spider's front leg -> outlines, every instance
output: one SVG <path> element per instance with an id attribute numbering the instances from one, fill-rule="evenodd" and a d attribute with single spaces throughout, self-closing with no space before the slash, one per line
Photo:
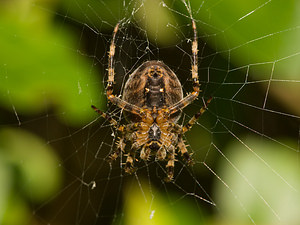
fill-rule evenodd
<path id="1" fill-rule="evenodd" d="M 192 26 L 194 34 L 193 40 L 192 43 L 192 56 L 193 54 L 191 67 L 193 86 L 193 92 L 189 94 L 185 97 L 175 104 L 169 107 L 169 110 L 170 114 L 176 113 L 177 111 L 181 110 L 191 103 L 198 97 L 200 92 L 201 92 L 200 87 L 200 85 L 198 75 L 198 42 L 196 23 L 192 17 L 191 13 L 190 11 L 190 15 L 192 22 Z"/>
<path id="2" fill-rule="evenodd" d="M 120 23 L 118 23 L 115 27 L 113 32 L 113 36 L 111 41 L 110 48 L 108 54 L 108 76 L 106 89 L 106 93 L 108 100 L 120 108 L 121 108 L 134 114 L 139 115 L 140 115 L 141 108 L 125 101 L 118 97 L 113 94 L 114 84 L 114 80 L 115 74 L 114 65 L 115 47 L 116 49 L 115 43 L 116 35 L 118 31 Z"/>

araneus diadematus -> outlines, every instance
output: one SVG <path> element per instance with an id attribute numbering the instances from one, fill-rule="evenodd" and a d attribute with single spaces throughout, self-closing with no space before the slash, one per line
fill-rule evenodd
<path id="1" fill-rule="evenodd" d="M 139 66 L 129 77 L 125 85 L 122 98 L 117 97 L 113 93 L 114 78 L 115 74 L 113 65 L 115 52 L 115 38 L 119 27 L 119 23 L 115 26 L 110 46 L 108 62 L 108 77 L 106 91 L 107 97 L 109 101 L 127 112 L 127 118 L 130 123 L 125 125 L 119 125 L 117 121 L 108 114 L 92 106 L 93 109 L 112 124 L 120 134 L 116 149 L 110 156 L 110 161 L 116 160 L 121 153 L 127 152 L 126 157 L 125 172 L 130 174 L 134 172 L 134 163 L 137 151 L 140 150 L 140 158 L 144 160 L 149 160 L 151 154 L 156 154 L 156 160 L 167 160 L 166 169 L 167 176 L 166 181 L 171 181 L 174 175 L 175 153 L 177 147 L 189 165 L 193 163 L 192 159 L 189 154 L 183 139 L 183 134 L 188 131 L 207 108 L 205 105 L 191 118 L 187 124 L 183 126 L 176 124 L 180 116 L 182 109 L 191 103 L 198 97 L 200 91 L 200 86 L 198 78 L 198 61 L 197 54 L 198 50 L 196 24 L 191 15 L 192 26 L 194 34 L 192 45 L 192 70 L 193 92 L 183 98 L 183 93 L 181 85 L 177 77 L 173 71 L 161 61 L 148 61 Z M 131 147 L 128 151 L 124 149 L 127 142 L 131 142 Z M 209 98 L 207 105 L 211 100 Z"/>

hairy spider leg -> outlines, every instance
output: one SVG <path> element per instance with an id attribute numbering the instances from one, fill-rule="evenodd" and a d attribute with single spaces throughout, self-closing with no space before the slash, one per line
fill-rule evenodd
<path id="1" fill-rule="evenodd" d="M 149 147 L 152 143 L 151 142 L 146 144 L 142 147 L 142 149 L 140 153 L 140 158 L 146 161 L 150 160 L 151 150 L 151 148 Z M 160 148 L 157 150 L 156 155 L 156 159 L 160 161 L 163 161 L 166 157 L 166 151 L 163 145 L 159 144 Z"/>
<path id="2" fill-rule="evenodd" d="M 93 110 L 94 108 L 94 111 L 101 115 L 101 116 L 107 120 L 115 127 L 117 127 L 117 121 L 112 118 L 109 114 L 105 113 L 93 105 L 91 106 Z"/>
<path id="3" fill-rule="evenodd" d="M 190 3 L 189 6 L 185 0 L 183 0 L 183 2 L 189 14 L 190 18 L 192 22 L 193 33 L 194 35 L 192 43 L 192 55 L 193 53 L 192 62 L 192 75 L 194 91 L 197 91 L 197 86 L 198 88 L 200 87 L 198 77 L 198 43 L 197 38 L 198 40 L 196 24 L 194 19 L 193 18 Z"/>
<path id="4" fill-rule="evenodd" d="M 182 136 L 182 135 L 179 136 L 178 147 L 182 155 L 185 159 L 187 161 L 188 165 L 192 165 L 193 163 L 193 161 L 191 157 L 191 154 L 189 154 L 183 139 Z"/>
<path id="5" fill-rule="evenodd" d="M 182 133 L 184 133 L 191 129 L 192 127 L 203 113 L 207 110 L 207 105 L 211 102 L 212 98 L 212 97 L 208 99 L 203 107 L 189 120 L 187 124 L 185 124 L 182 128 Z"/>
<path id="6" fill-rule="evenodd" d="M 192 165 L 193 163 L 193 161 L 190 154 L 189 153 L 182 137 L 184 133 L 191 129 L 192 127 L 203 113 L 207 110 L 207 105 L 211 102 L 212 98 L 208 99 L 205 105 L 190 119 L 186 125 L 182 126 L 179 125 L 174 123 L 170 123 L 169 126 L 170 127 L 172 132 L 178 134 L 178 142 L 177 144 L 178 148 L 182 155 L 185 159 L 187 161 L 188 165 Z M 167 166 L 168 168 L 170 164 L 168 162 Z M 170 181 L 169 179 L 166 180 Z"/>
<path id="7" fill-rule="evenodd" d="M 120 108 L 121 108 L 134 114 L 140 115 L 141 108 L 132 104 L 129 103 L 117 97 L 113 94 L 113 89 L 115 72 L 113 67 L 114 62 L 115 48 L 116 48 L 115 43 L 116 35 L 118 31 L 120 23 L 119 21 L 115 27 L 113 33 L 109 51 L 108 54 L 108 77 L 106 89 L 107 99 Z"/>
<path id="8" fill-rule="evenodd" d="M 149 143 L 144 145 L 143 146 L 140 153 L 140 158 L 144 160 L 145 161 L 151 160 L 150 159 L 151 149 L 149 147 L 150 144 Z"/>
<path id="9" fill-rule="evenodd" d="M 164 146 L 160 146 L 162 147 L 157 151 L 156 155 L 156 159 L 160 161 L 163 161 L 166 157 L 166 153 L 167 155 L 166 150 Z"/>
<path id="10" fill-rule="evenodd" d="M 118 130 L 122 132 L 122 134 L 117 143 L 117 147 L 115 151 L 109 156 L 109 160 L 108 160 L 110 163 L 116 159 L 119 155 L 121 151 L 123 152 L 125 148 L 126 142 L 125 144 L 124 133 L 124 125 L 122 125 L 118 127 L 117 122 L 117 121 L 113 119 L 110 115 L 103 112 L 99 109 L 92 105 L 91 107 L 99 114 L 107 120 L 116 128 L 118 128 Z"/>
<path id="11" fill-rule="evenodd" d="M 169 110 L 170 114 L 176 113 L 177 111 L 181 110 L 194 101 L 198 96 L 201 91 L 200 89 L 200 85 L 198 77 L 198 48 L 197 35 L 197 31 L 196 24 L 191 14 L 190 8 L 186 5 L 186 2 L 184 2 L 190 14 L 190 17 L 192 21 L 192 24 L 194 35 L 192 43 L 192 54 L 193 54 L 191 67 L 193 84 L 193 92 L 189 94 L 181 100 L 175 104 L 169 107 Z"/>
<path id="12" fill-rule="evenodd" d="M 101 116 L 107 120 L 116 128 L 122 132 L 122 134 L 117 143 L 117 147 L 115 151 L 110 155 L 108 160 L 110 163 L 116 159 L 119 155 L 121 151 L 124 151 L 125 147 L 124 132 L 124 126 L 122 125 L 118 127 L 117 121 L 113 119 L 110 115 L 103 112 L 99 109 L 93 105 L 91 106 L 94 110 L 94 111 L 101 115 Z"/>
<path id="13" fill-rule="evenodd" d="M 141 147 L 135 142 L 132 146 L 128 154 L 124 155 L 128 158 L 126 158 L 125 167 L 125 172 L 129 174 L 135 173 L 136 169 L 134 166 L 135 155 L 136 151 Z"/>
<path id="14" fill-rule="evenodd" d="M 175 147 L 172 145 L 171 144 L 168 148 L 168 161 L 166 166 L 167 172 L 167 177 L 165 179 L 166 183 L 167 182 L 173 181 L 172 180 L 174 176 L 174 167 L 176 159 L 175 158 L 176 153 L 175 152 Z"/>
<path id="15" fill-rule="evenodd" d="M 125 152 L 126 141 L 124 137 L 124 133 L 123 136 L 122 134 L 120 138 L 119 136 L 119 139 L 116 144 L 117 145 L 115 150 L 114 150 L 112 154 L 110 154 L 108 161 L 110 163 L 111 163 L 116 160 L 119 156 L 121 152 Z"/>
<path id="16" fill-rule="evenodd" d="M 189 166 L 193 164 L 193 161 L 187 149 L 183 139 L 182 136 L 183 134 L 192 128 L 192 127 L 203 113 L 207 110 L 207 105 L 211 102 L 212 98 L 211 98 L 209 99 L 208 99 L 205 105 L 189 120 L 187 124 L 182 127 L 176 124 L 174 124 L 170 125 L 172 126 L 174 132 L 179 134 L 178 139 L 178 145 L 177 143 L 180 152 L 187 162 Z"/>
<path id="17" fill-rule="evenodd" d="M 117 23 L 117 24 L 114 29 L 112 38 L 109 51 L 108 54 L 108 77 L 106 91 L 110 93 L 106 93 L 108 94 L 106 95 L 109 96 L 109 94 L 112 94 L 113 90 L 114 80 L 114 76 L 115 74 L 113 66 L 113 61 L 115 53 L 115 40 L 117 32 L 119 28 L 120 23 Z"/>
<path id="18" fill-rule="evenodd" d="M 139 123 L 135 123 L 126 125 L 122 125 L 118 126 L 117 123 L 117 121 L 113 119 L 110 115 L 103 112 L 94 106 L 92 105 L 91 107 L 98 113 L 112 124 L 117 130 L 121 132 L 121 137 L 120 135 L 119 139 L 116 144 L 117 144 L 117 147 L 112 154 L 110 154 L 108 161 L 109 162 L 111 163 L 118 158 L 121 152 L 125 152 L 126 141 L 125 136 L 125 132 L 131 132 L 135 130 L 139 125 Z M 129 156 L 131 157 L 127 157 L 127 160 L 130 164 L 131 160 L 133 164 L 133 159 L 129 152 Z M 131 169 L 127 170 L 130 171 L 131 171 Z"/>
<path id="19" fill-rule="evenodd" d="M 133 132 L 138 128 L 140 123 L 129 123 L 131 124 L 124 125 L 120 125 L 117 129 L 121 134 L 119 138 L 119 139 L 116 144 L 117 146 L 115 151 L 111 154 L 110 153 L 109 160 L 107 161 L 112 162 L 118 158 L 121 152 L 125 153 L 125 148 L 128 136 L 126 139 L 125 137 L 127 133 L 129 133 Z M 132 141 L 130 137 L 129 139 L 131 141 Z"/>

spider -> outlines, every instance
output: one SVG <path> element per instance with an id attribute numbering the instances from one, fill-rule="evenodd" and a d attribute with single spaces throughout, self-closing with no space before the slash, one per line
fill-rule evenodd
<path id="1" fill-rule="evenodd" d="M 204 105 L 188 122 L 186 125 L 179 125 L 177 122 L 181 114 L 181 110 L 194 101 L 198 96 L 201 90 L 198 78 L 198 71 L 197 54 L 198 50 L 196 24 L 191 15 L 193 31 L 194 35 L 192 43 L 192 70 L 193 92 L 184 97 L 181 84 L 174 72 L 166 65 L 160 61 L 147 61 L 140 65 L 129 77 L 124 88 L 122 98 L 117 97 L 113 93 L 114 79 L 115 74 L 114 70 L 115 40 L 119 28 L 120 22 L 115 26 L 108 54 L 108 77 L 106 91 L 107 99 L 113 104 L 125 111 L 125 116 L 130 123 L 121 125 L 107 113 L 105 113 L 92 105 L 92 108 L 103 117 L 111 123 L 120 134 L 117 142 L 115 151 L 110 155 L 110 162 L 114 161 L 122 154 L 126 155 L 125 172 L 131 174 L 135 172 L 134 161 L 139 161 L 136 155 L 140 150 L 139 155 L 140 159 L 147 161 L 151 155 L 156 155 L 156 160 L 163 161 L 167 161 L 166 166 L 166 172 L 167 176 L 165 180 L 168 182 L 172 181 L 174 174 L 174 167 L 176 159 L 176 149 L 178 148 L 188 165 L 192 165 L 193 161 L 188 151 L 183 138 L 184 133 L 190 130 L 199 117 L 207 110 L 207 104 L 211 101 L 211 97 Z M 131 144 L 130 149 L 125 151 L 125 146 L 129 141 Z"/>

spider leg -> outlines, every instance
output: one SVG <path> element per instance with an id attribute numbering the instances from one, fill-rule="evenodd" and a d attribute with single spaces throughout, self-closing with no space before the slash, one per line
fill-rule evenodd
<path id="1" fill-rule="evenodd" d="M 116 35 L 118 31 L 120 23 L 117 23 L 117 24 L 114 29 L 112 38 L 109 51 L 108 54 L 108 78 L 107 83 L 106 92 L 110 92 L 111 95 L 113 91 L 114 79 L 115 72 L 113 67 L 115 51 L 115 41 Z M 107 96 L 109 96 L 108 94 Z"/>
<path id="2" fill-rule="evenodd" d="M 192 24 L 194 35 L 192 43 L 192 56 L 193 54 L 192 61 L 192 70 L 191 68 L 192 73 L 193 87 L 193 92 L 188 95 L 178 102 L 170 107 L 169 108 L 170 115 L 171 114 L 175 113 L 178 111 L 184 108 L 195 100 L 198 96 L 201 91 L 200 89 L 200 85 L 198 77 L 198 48 L 197 35 L 197 31 L 196 24 L 191 14 L 191 11 L 189 10 L 191 21 L 192 19 Z M 188 6 L 187 9 L 191 9 Z"/>
<path id="3" fill-rule="evenodd" d="M 132 162 L 134 162 L 136 150 L 140 147 L 139 146 L 137 143 L 134 143 L 128 154 L 126 154 L 127 158 L 126 157 L 125 168 L 125 172 L 129 174 L 131 174 L 135 172 L 136 170 L 136 168 L 134 168 L 134 163 Z"/>
<path id="4" fill-rule="evenodd" d="M 91 105 L 92 109 L 99 114 L 104 118 L 109 121 L 112 125 L 120 131 L 123 132 L 126 130 L 126 131 L 131 132 L 136 128 L 138 127 L 138 123 L 129 124 L 126 126 L 122 125 L 118 127 L 117 125 L 118 125 L 117 121 L 110 116 L 109 114 L 105 113 L 96 107 L 97 106 Z"/>
<path id="5" fill-rule="evenodd" d="M 205 105 L 190 119 L 189 122 L 182 127 L 182 133 L 184 133 L 191 129 L 194 124 L 195 124 L 198 119 L 207 109 L 207 105 L 211 102 L 212 98 L 208 99 Z"/>
<path id="6" fill-rule="evenodd" d="M 208 99 L 205 105 L 200 109 L 198 113 L 197 113 L 191 118 L 187 124 L 183 126 L 180 135 L 179 133 L 178 147 L 182 155 L 185 159 L 187 161 L 188 165 L 192 165 L 193 163 L 193 161 L 190 154 L 189 154 L 183 139 L 182 136 L 182 134 L 186 132 L 192 128 L 192 127 L 198 119 L 207 109 L 207 105 L 211 102 L 212 98 Z M 177 130 L 178 132 L 178 127 Z"/>
<path id="7" fill-rule="evenodd" d="M 94 111 L 101 115 L 101 116 L 107 120 L 115 127 L 117 127 L 117 121 L 112 118 L 109 114 L 103 112 L 99 109 L 97 108 L 93 105 L 91 106 L 94 110 Z"/>
<path id="8" fill-rule="evenodd" d="M 109 51 L 108 54 L 108 77 L 106 89 L 107 99 L 120 108 L 121 108 L 132 113 L 139 115 L 141 110 L 141 108 L 131 104 L 117 97 L 113 94 L 114 79 L 115 73 L 113 65 L 114 66 L 115 45 L 116 34 L 117 34 L 119 28 L 120 22 L 115 26 L 113 33 Z"/>
<path id="9" fill-rule="evenodd" d="M 178 147 L 182 155 L 185 159 L 187 161 L 188 165 L 193 165 L 193 161 L 191 157 L 191 154 L 189 154 L 183 139 L 180 135 L 178 143 Z"/>
<path id="10" fill-rule="evenodd" d="M 126 133 L 130 133 L 134 131 L 138 126 L 138 123 L 132 123 L 130 124 L 124 125 L 120 125 L 117 129 L 121 134 L 118 141 L 117 141 L 116 145 L 116 150 L 109 156 L 109 160 L 108 160 L 110 163 L 117 159 L 121 152 L 125 152 L 126 140 L 127 142 L 126 136 L 125 138 Z"/>
<path id="11" fill-rule="evenodd" d="M 117 146 L 115 150 L 112 154 L 110 154 L 108 161 L 110 163 L 111 163 L 117 159 L 119 157 L 120 153 L 125 151 L 126 141 L 123 133 L 122 135 L 117 142 Z"/>
<path id="12" fill-rule="evenodd" d="M 131 104 L 112 94 L 112 91 L 107 90 L 107 96 L 108 100 L 120 108 L 127 111 L 137 115 L 140 115 L 143 109 L 135 105 Z"/>
<path id="13" fill-rule="evenodd" d="M 149 145 L 144 145 L 142 148 L 142 149 L 140 153 L 140 158 L 145 161 L 148 161 L 150 159 L 151 149 L 150 150 Z"/>
<path id="14" fill-rule="evenodd" d="M 190 104 L 198 97 L 200 90 L 200 88 L 198 91 L 194 91 L 175 104 L 169 107 L 169 113 L 170 115 L 177 112 L 177 111 L 181 110 L 186 107 L 186 106 Z"/>
<path id="15" fill-rule="evenodd" d="M 171 128 L 171 132 L 178 135 L 174 136 L 178 140 L 177 145 L 182 155 L 188 163 L 188 165 L 192 165 L 193 163 L 192 158 L 190 156 L 186 147 L 187 147 L 184 142 L 184 139 L 182 137 L 183 133 L 187 131 L 183 131 L 187 128 L 185 128 L 190 122 L 189 120 L 189 123 L 183 127 L 179 125 L 174 123 L 170 123 L 169 126 Z M 200 111 L 203 111 L 202 107 Z"/>
<path id="16" fill-rule="evenodd" d="M 175 152 L 175 147 L 172 145 L 171 144 L 168 148 L 168 154 L 169 152 L 168 161 L 166 166 L 167 172 L 167 177 L 165 179 L 166 183 L 167 182 L 173 181 L 172 180 L 174 176 L 174 165 L 176 160 L 175 157 L 176 153 Z"/>
<path id="17" fill-rule="evenodd" d="M 149 146 L 152 144 L 150 143 L 147 144 L 143 146 L 141 151 L 140 154 L 140 158 L 146 161 L 150 159 L 151 150 Z M 165 146 L 159 146 L 161 147 L 157 150 L 156 157 L 157 160 L 162 161 L 166 158 L 166 151 L 164 147 Z"/>
<path id="18" fill-rule="evenodd" d="M 163 146 L 157 151 L 156 156 L 157 160 L 162 161 L 166 158 L 166 153 L 167 155 L 166 150 Z"/>
<path id="19" fill-rule="evenodd" d="M 192 50 L 192 56 L 193 54 L 192 61 L 192 73 L 193 85 L 194 91 L 199 91 L 199 86 L 200 88 L 198 77 L 198 45 L 197 38 L 198 40 L 197 31 L 196 23 L 192 15 L 191 6 L 186 3 L 188 2 L 184 1 L 183 2 L 187 9 L 192 23 L 193 33 Z"/>

